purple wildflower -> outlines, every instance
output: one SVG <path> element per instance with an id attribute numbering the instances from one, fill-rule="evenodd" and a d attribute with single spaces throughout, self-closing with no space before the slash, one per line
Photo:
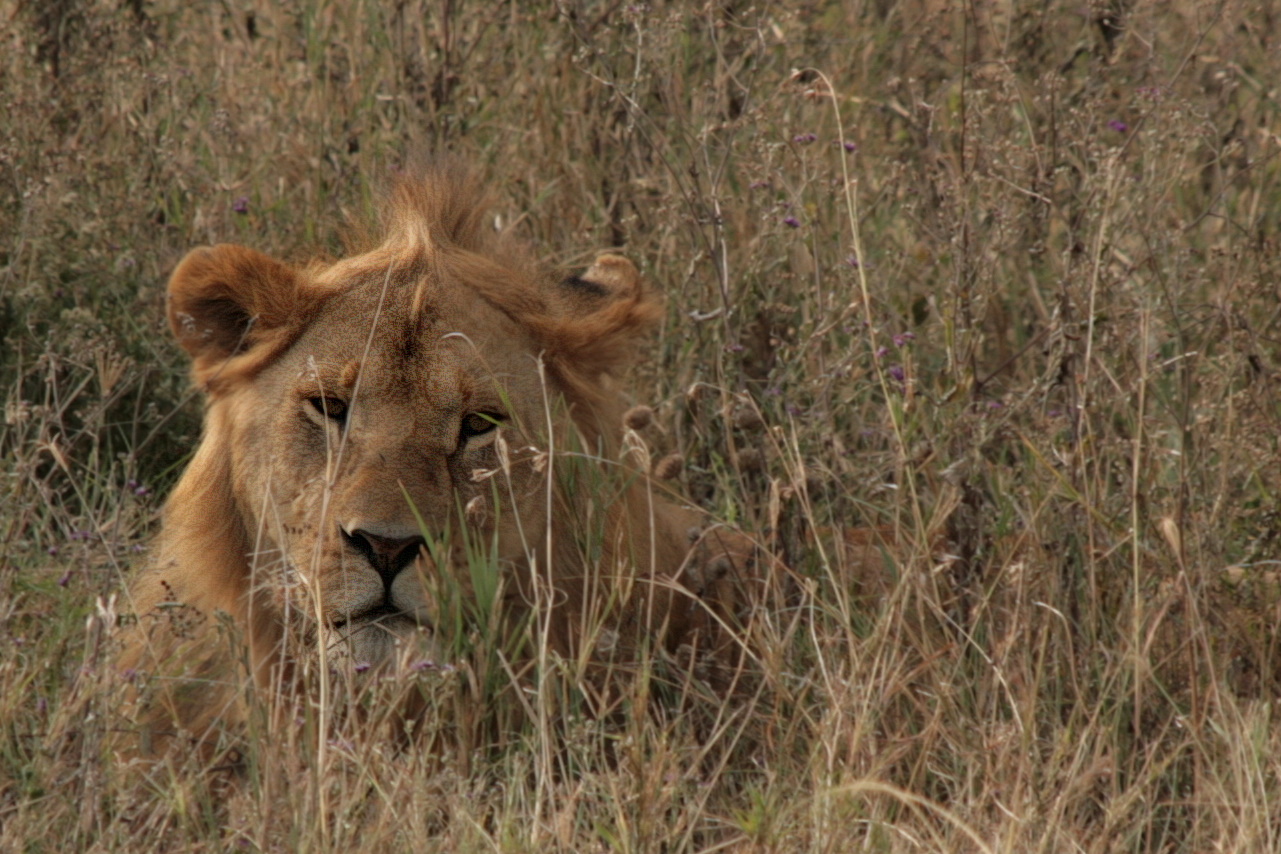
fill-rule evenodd
<path id="1" fill-rule="evenodd" d="M 1128 125 L 1122 121 L 1114 119 L 1108 122 L 1107 126 L 1112 130 L 1119 133 L 1126 133 L 1129 129 Z"/>
<path id="2" fill-rule="evenodd" d="M 892 336 L 892 339 L 895 346 L 900 348 L 909 342 L 913 341 L 915 337 L 914 333 L 910 332 L 904 332 Z"/>
<path id="3" fill-rule="evenodd" d="M 59 587 L 65 588 L 69 583 L 72 574 L 71 570 L 67 570 L 61 577 L 57 582 Z"/>
<path id="4" fill-rule="evenodd" d="M 233 203 L 232 208 L 235 213 L 243 215 L 248 213 L 249 207 L 249 198 L 245 196 L 240 196 Z"/>
<path id="5" fill-rule="evenodd" d="M 371 664 L 367 662 L 361 662 L 354 665 L 355 672 L 359 673 L 363 673 L 367 671 L 371 668 Z"/>
<path id="6" fill-rule="evenodd" d="M 889 351 L 887 347 L 882 346 L 877 349 L 874 356 L 878 359 L 888 354 Z"/>
<path id="7" fill-rule="evenodd" d="M 856 151 L 858 147 L 857 143 L 850 141 L 844 141 L 846 142 L 840 143 L 845 151 L 851 153 Z"/>
<path id="8" fill-rule="evenodd" d="M 809 144 L 815 142 L 818 138 L 816 134 L 811 132 L 798 135 L 793 137 L 793 142 L 797 144 Z"/>
<path id="9" fill-rule="evenodd" d="M 789 215 L 782 220 L 783 224 L 791 228 L 799 228 L 801 223 L 796 217 Z"/>
<path id="10" fill-rule="evenodd" d="M 905 383 L 905 371 L 901 365 L 894 365 L 889 368 L 887 372 L 892 379 L 899 383 Z"/>

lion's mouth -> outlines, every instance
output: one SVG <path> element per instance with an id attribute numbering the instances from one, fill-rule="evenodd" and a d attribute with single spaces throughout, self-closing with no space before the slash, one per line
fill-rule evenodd
<path id="1" fill-rule="evenodd" d="M 422 609 L 407 611 L 385 604 L 357 614 L 345 614 L 338 616 L 329 623 L 328 630 L 334 641 L 356 641 L 358 636 L 367 640 L 371 634 L 383 635 L 391 638 L 407 636 L 413 634 L 434 634 L 434 627 Z"/>
<path id="2" fill-rule="evenodd" d="M 379 624 L 390 621 L 397 617 L 403 617 L 407 620 L 417 623 L 413 616 L 390 605 L 385 604 L 356 615 L 344 615 L 334 620 L 331 625 L 334 630 L 343 631 L 350 626 L 357 627 L 362 627 L 372 624 Z"/>
<path id="3" fill-rule="evenodd" d="M 434 631 L 429 621 L 391 606 L 383 605 L 358 614 L 345 614 L 329 623 L 324 632 L 325 657 L 333 664 L 345 661 L 353 665 L 356 673 L 364 673 L 372 668 L 383 668 L 403 664 L 409 659 L 435 659 Z"/>

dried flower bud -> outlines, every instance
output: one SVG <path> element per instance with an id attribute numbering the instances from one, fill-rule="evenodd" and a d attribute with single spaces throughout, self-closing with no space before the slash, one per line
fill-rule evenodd
<path id="1" fill-rule="evenodd" d="M 597 654 L 604 656 L 610 656 L 618 649 L 619 643 L 619 636 L 618 632 L 612 629 L 602 629 L 597 637 L 596 648 Z"/>
<path id="2" fill-rule="evenodd" d="M 672 480 L 679 476 L 683 470 L 684 462 L 684 457 L 676 452 L 662 457 L 653 467 L 653 476 L 659 480 Z"/>
<path id="3" fill-rule="evenodd" d="M 738 467 L 741 472 L 746 473 L 760 473 L 764 468 L 764 456 L 758 448 L 752 447 L 746 447 L 739 449 L 737 456 Z"/>
<path id="4" fill-rule="evenodd" d="M 714 581 L 719 580 L 727 576 L 733 566 L 733 562 L 729 555 L 720 555 L 710 562 L 707 567 L 710 581 Z"/>
<path id="5" fill-rule="evenodd" d="M 685 397 L 688 404 L 693 404 L 711 395 L 714 391 L 713 387 L 704 383 L 695 382 L 685 391 Z"/>
<path id="6" fill-rule="evenodd" d="M 643 405 L 638 405 L 627 410 L 623 417 L 624 424 L 630 429 L 638 431 L 642 430 L 649 426 L 653 422 L 654 416 L 654 412 L 650 407 Z"/>
<path id="7" fill-rule="evenodd" d="M 758 411 L 754 407 L 744 406 L 737 409 L 734 413 L 732 418 L 733 426 L 741 430 L 749 431 L 759 429 L 764 426 L 764 420 Z"/>

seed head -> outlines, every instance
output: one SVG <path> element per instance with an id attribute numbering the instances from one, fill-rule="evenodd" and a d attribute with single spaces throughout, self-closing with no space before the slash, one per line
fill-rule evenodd
<path id="1" fill-rule="evenodd" d="M 653 475 L 656 479 L 665 481 L 677 478 L 683 470 L 684 460 L 682 454 L 672 453 L 661 458 L 653 467 Z"/>
<path id="2" fill-rule="evenodd" d="M 464 512 L 467 523 L 472 526 L 478 528 L 483 527 L 489 520 L 489 515 L 486 503 L 482 496 L 478 495 L 468 501 L 465 507 Z"/>
<path id="3" fill-rule="evenodd" d="M 748 431 L 753 431 L 758 430 L 763 427 L 765 422 L 758 410 L 750 406 L 742 406 L 735 410 L 732 418 L 733 426 L 741 430 Z"/>
<path id="4" fill-rule="evenodd" d="M 749 447 L 740 448 L 737 456 L 738 466 L 741 471 L 745 473 L 756 473 L 761 471 L 764 466 L 764 458 L 760 450 L 754 447 Z"/>
<path id="5" fill-rule="evenodd" d="M 649 426 L 653 421 L 654 417 L 654 412 L 650 407 L 643 405 L 638 405 L 627 410 L 623 417 L 624 424 L 630 429 L 638 431 L 642 430 Z"/>

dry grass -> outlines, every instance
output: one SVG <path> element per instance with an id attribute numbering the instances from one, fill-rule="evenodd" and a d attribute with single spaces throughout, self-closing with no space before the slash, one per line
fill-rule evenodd
<path id="1" fill-rule="evenodd" d="M 954 4 L 928 0 L 799 4 L 350 2 L 189 4 L 163 0 L 0 0 L 0 302 L 3 476 L 0 533 L 0 845 L 6 850 L 1237 851 L 1281 849 L 1278 617 L 1278 257 L 1280 24 L 1270 3 L 1131 0 Z M 484 639 L 453 672 L 424 672 L 367 698 L 365 723 L 320 734 L 306 718 L 293 738 L 250 737 L 239 783 L 190 767 L 129 776 L 108 755 L 111 599 L 145 551 L 160 499 L 195 440 L 199 416 L 159 310 L 164 277 L 191 245 L 234 240 L 290 259 L 340 249 L 345 223 L 366 217 L 386 173 L 414 146 L 461 152 L 495 180 L 503 215 L 553 260 L 574 266 L 604 247 L 621 247 L 668 295 L 668 319 L 634 386 L 659 417 L 646 434 L 655 454 L 682 453 L 684 490 L 718 517 L 769 537 L 805 580 L 767 624 L 766 692 L 714 717 L 639 712 L 616 721 L 521 715 Z M 851 578 L 829 532 L 862 523 L 887 527 L 902 552 L 873 577 Z M 405 690 L 432 702 L 431 749 L 397 750 L 379 734 L 378 709 Z M 541 673 L 549 691 L 572 690 L 572 672 Z"/>

